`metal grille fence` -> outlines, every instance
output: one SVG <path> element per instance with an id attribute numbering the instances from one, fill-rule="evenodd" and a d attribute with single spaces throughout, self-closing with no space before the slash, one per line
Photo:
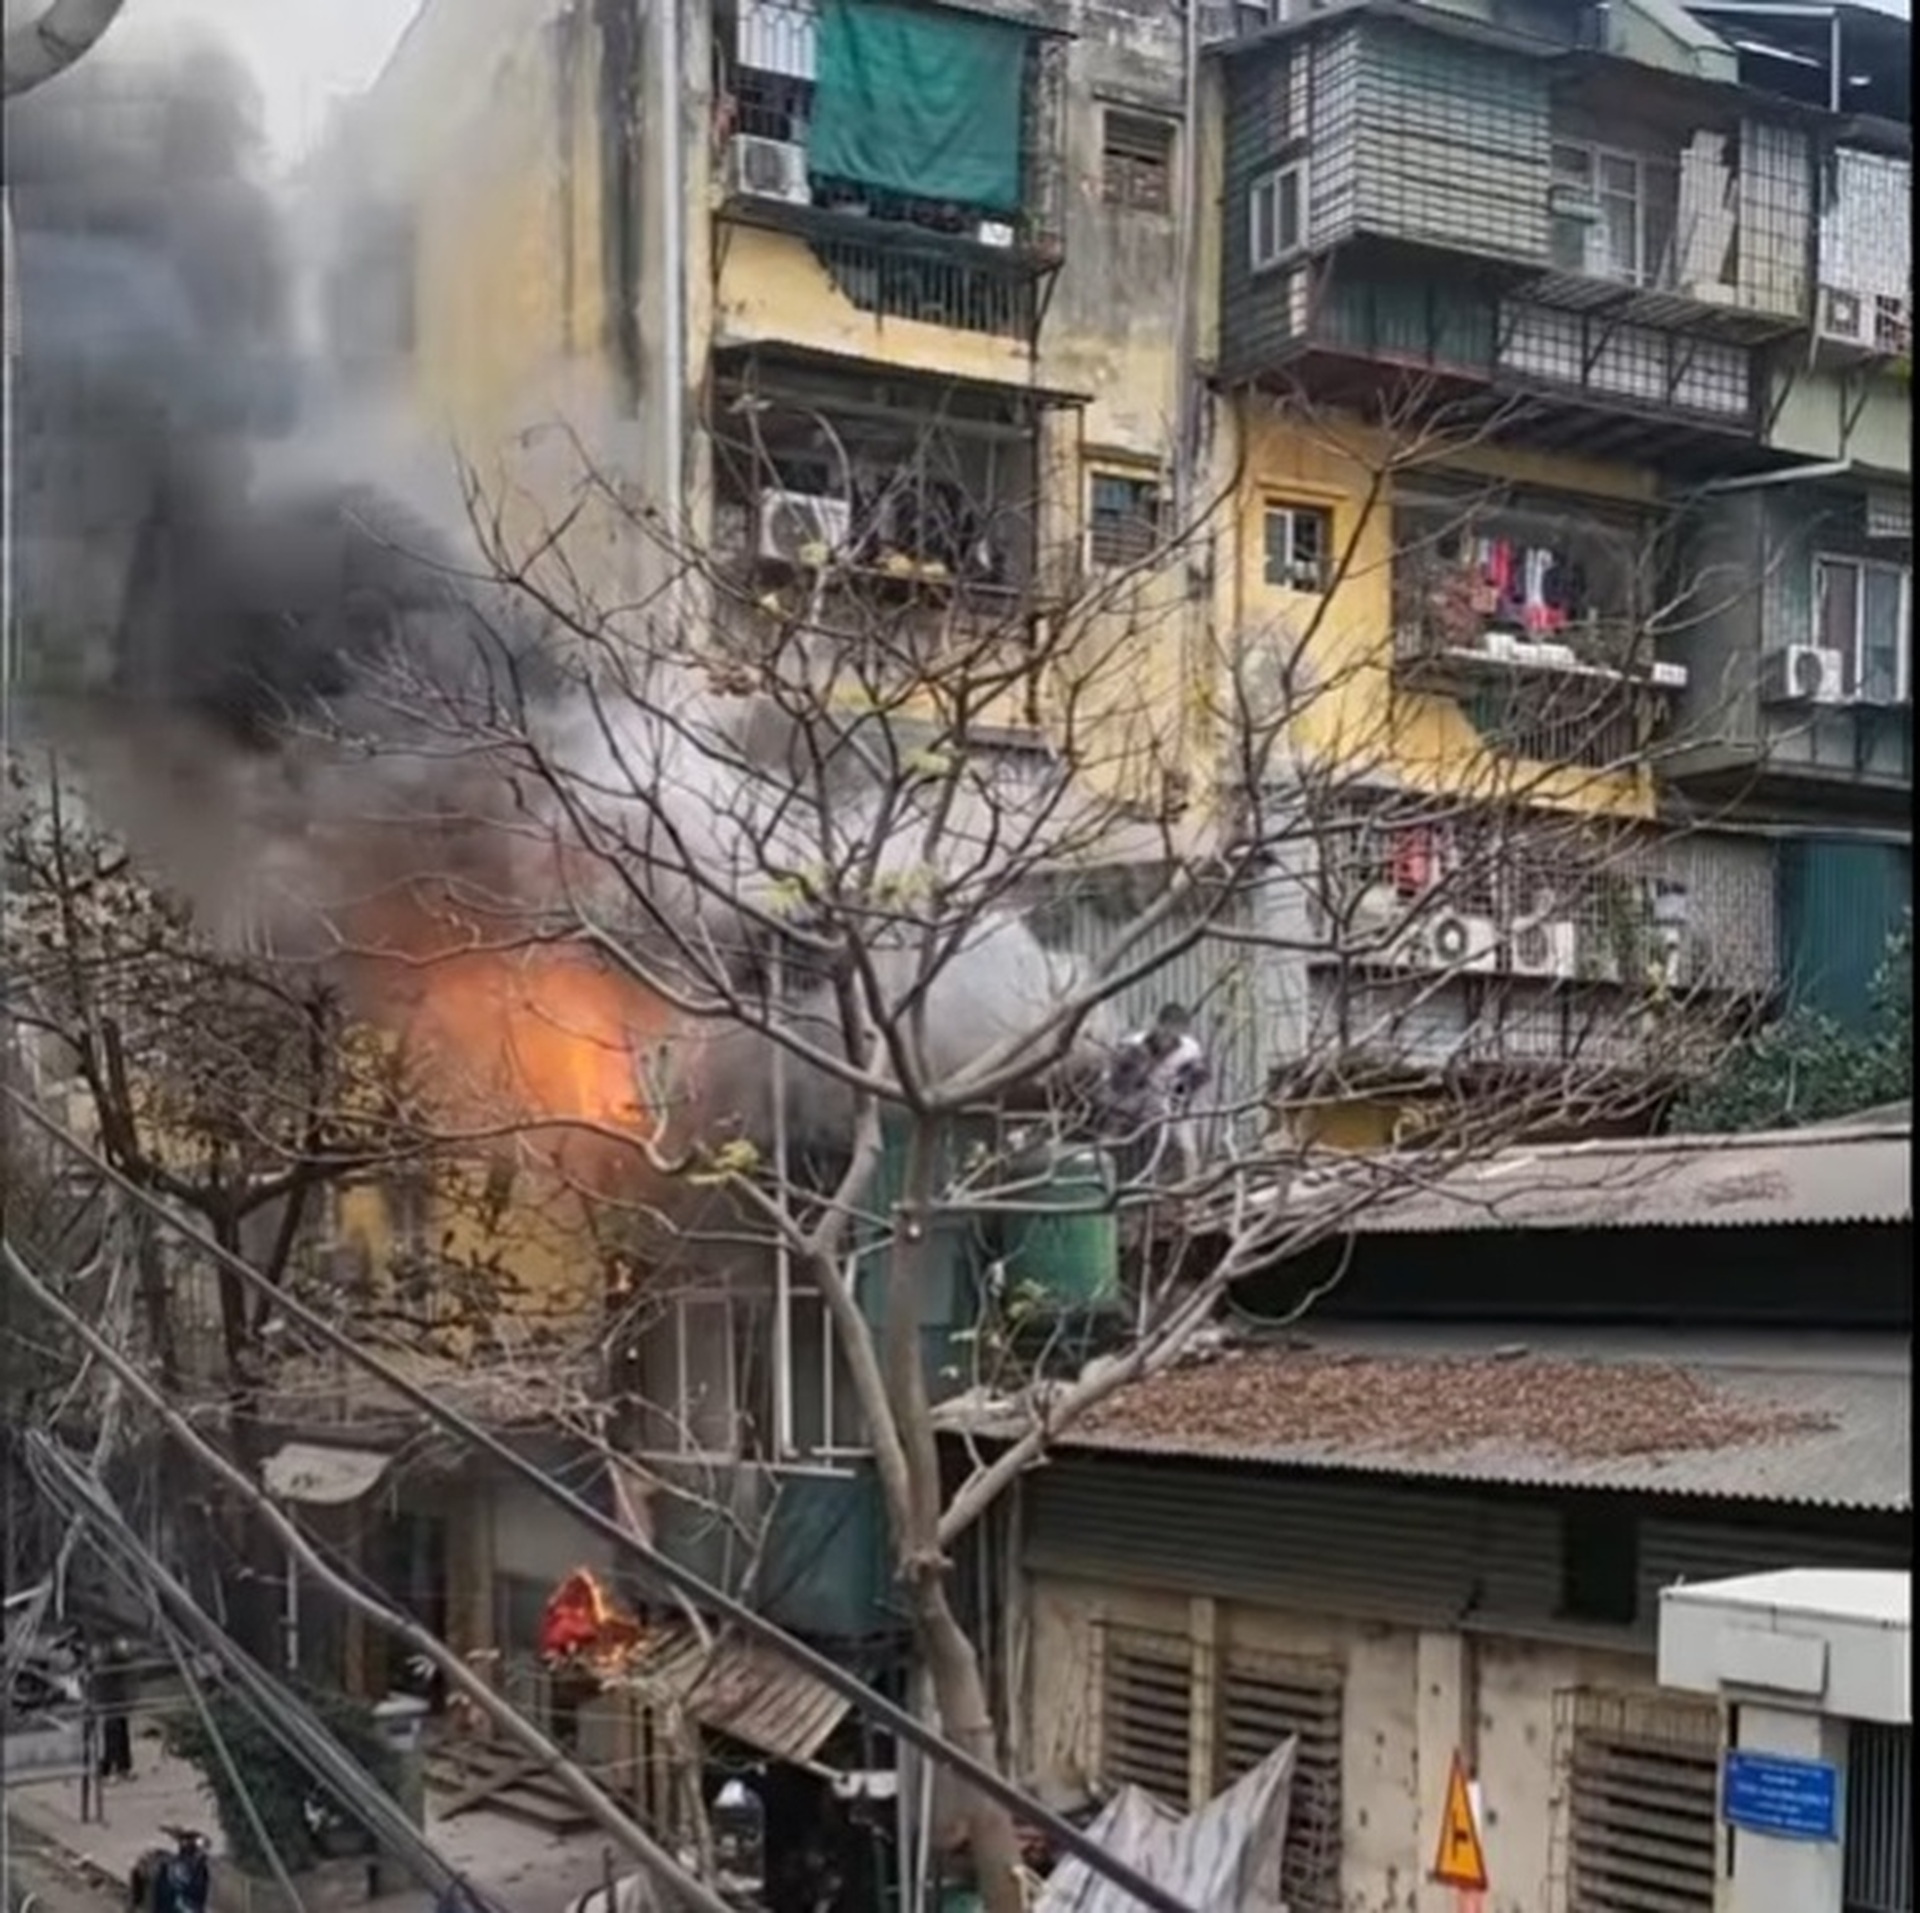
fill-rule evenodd
<path id="1" fill-rule="evenodd" d="M 1846 1791 L 1844 1902 L 1846 1913 L 1913 1913 L 1911 1817 L 1912 1810 L 1911 1731 L 1909 1727 L 1857 1722 L 1851 1726 Z"/>

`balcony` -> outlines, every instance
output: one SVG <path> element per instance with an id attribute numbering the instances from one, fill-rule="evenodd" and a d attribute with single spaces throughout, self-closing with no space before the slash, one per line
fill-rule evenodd
<path id="1" fill-rule="evenodd" d="M 1539 760 L 1601 766 L 1631 761 L 1669 702 L 1688 685 L 1686 666 L 1654 655 L 1653 633 L 1644 608 L 1657 602 L 1657 580 L 1648 576 L 1649 527 L 1623 512 L 1610 521 L 1595 507 L 1454 496 L 1432 487 L 1424 493 L 1404 489 L 1394 514 L 1394 675 L 1408 689 L 1456 697 L 1490 740 L 1513 754 Z"/>
<path id="2" fill-rule="evenodd" d="M 715 23 L 724 63 L 717 131 L 718 213 L 729 225 L 783 235 L 808 249 L 836 298 L 857 313 L 1031 343 L 1041 318 L 1047 283 L 1060 262 L 1065 204 L 1063 42 L 1016 23 L 953 9 L 846 0 L 737 0 Z"/>
<path id="3" fill-rule="evenodd" d="M 1425 19 L 1381 3 L 1334 10 L 1227 49 L 1221 373 L 1237 383 L 1302 381 L 1335 402 L 1359 402 L 1413 383 L 1455 409 L 1480 401 L 1505 434 L 1596 456 L 1622 455 L 1727 469 L 1758 453 L 1762 347 L 1813 326 L 1814 115 L 1770 102 L 1762 119 L 1752 93 L 1611 56 L 1521 37 L 1435 10 Z"/>
<path id="4" fill-rule="evenodd" d="M 1529 289 L 1541 303 L 1751 346 L 1806 330 L 1811 317 L 1814 168 L 1813 116 L 1775 105 L 1761 118 L 1752 94 L 1607 56 L 1581 55 L 1562 66 L 1551 88 L 1548 131 L 1548 269 Z"/>
<path id="5" fill-rule="evenodd" d="M 1643 826 L 1524 814 L 1440 819 L 1380 810 L 1330 834 L 1313 910 L 1327 947 L 1310 965 L 1309 1019 L 1300 1056 L 1369 1065 L 1383 1075 L 1550 1068 L 1656 1076 L 1676 1069 L 1724 1030 L 1726 1017 L 1770 992 L 1775 975 L 1772 845 L 1763 840 L 1686 833 L 1668 836 Z"/>
<path id="6" fill-rule="evenodd" d="M 846 644 L 849 669 L 907 676 L 926 670 L 942 645 L 962 633 L 972 642 L 1004 625 L 1011 642 L 1024 642 L 1047 517 L 1042 497 L 1039 416 L 1045 393 L 911 377 L 876 365 L 870 378 L 765 352 L 722 355 L 712 430 L 715 502 L 711 547 L 715 572 L 727 591 L 722 621 L 743 660 L 804 617 L 809 638 Z"/>
<path id="7" fill-rule="evenodd" d="M 1912 785 L 1912 590 L 1910 498 L 1902 491 L 1838 483 L 1722 496 L 1701 523 L 1689 561 L 1695 575 L 1709 581 L 1707 615 L 1681 641 L 1692 675 L 1676 714 L 1684 751 L 1672 757 L 1667 772 L 1705 798 L 1768 802 L 1788 813 L 1831 805 L 1904 815 Z"/>
<path id="8" fill-rule="evenodd" d="M 1905 156 L 1845 145 L 1829 154 L 1825 171 L 1825 204 L 1819 220 L 1815 331 L 1821 356 L 1841 364 L 1911 357 L 1912 344 L 1911 160 Z"/>

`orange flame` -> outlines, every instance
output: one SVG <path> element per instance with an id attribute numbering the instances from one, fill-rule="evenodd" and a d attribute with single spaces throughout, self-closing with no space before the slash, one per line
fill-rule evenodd
<path id="1" fill-rule="evenodd" d="M 674 1032 L 677 1018 L 658 998 L 578 945 L 541 944 L 489 949 L 485 939 L 452 916 L 431 914 L 421 903 L 388 898 L 357 913 L 357 986 L 376 1020 L 404 1031 L 429 1071 L 429 1092 L 445 1114 L 474 1128 L 555 1125 L 543 1147 L 577 1173 L 589 1159 L 604 1162 L 623 1131 L 635 1136 L 658 1127 L 641 1085 L 640 1057 Z M 632 1153 L 618 1149 L 624 1173 L 632 1174 Z M 565 1125 L 578 1125 L 597 1134 L 565 1136 Z"/>
<path id="2" fill-rule="evenodd" d="M 604 1679 L 612 1677 L 630 1663 L 645 1643 L 645 1633 L 639 1622 L 617 1605 L 589 1569 L 577 1568 L 563 1580 L 550 1597 L 543 1612 L 539 1635 L 539 1653 L 548 1661 L 573 1661 L 584 1665 Z"/>

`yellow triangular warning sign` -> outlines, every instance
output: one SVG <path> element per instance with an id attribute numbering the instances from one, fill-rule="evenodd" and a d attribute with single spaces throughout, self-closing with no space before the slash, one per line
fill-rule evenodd
<path id="1" fill-rule="evenodd" d="M 1437 1855 L 1432 1876 L 1436 1883 L 1476 1892 L 1488 1891 L 1489 1885 L 1485 1856 L 1464 1762 L 1456 1750 L 1451 1763 Z"/>

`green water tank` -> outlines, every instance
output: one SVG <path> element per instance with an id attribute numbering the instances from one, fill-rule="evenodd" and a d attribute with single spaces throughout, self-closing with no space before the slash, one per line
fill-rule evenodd
<path id="1" fill-rule="evenodd" d="M 1119 1302 L 1119 1222 L 1114 1205 L 1111 1166 L 1104 1153 L 1091 1147 L 1059 1151 L 1021 1208 L 1006 1212 L 1000 1236 L 1009 1287 L 1030 1287 L 1058 1307 L 1101 1308 Z"/>

